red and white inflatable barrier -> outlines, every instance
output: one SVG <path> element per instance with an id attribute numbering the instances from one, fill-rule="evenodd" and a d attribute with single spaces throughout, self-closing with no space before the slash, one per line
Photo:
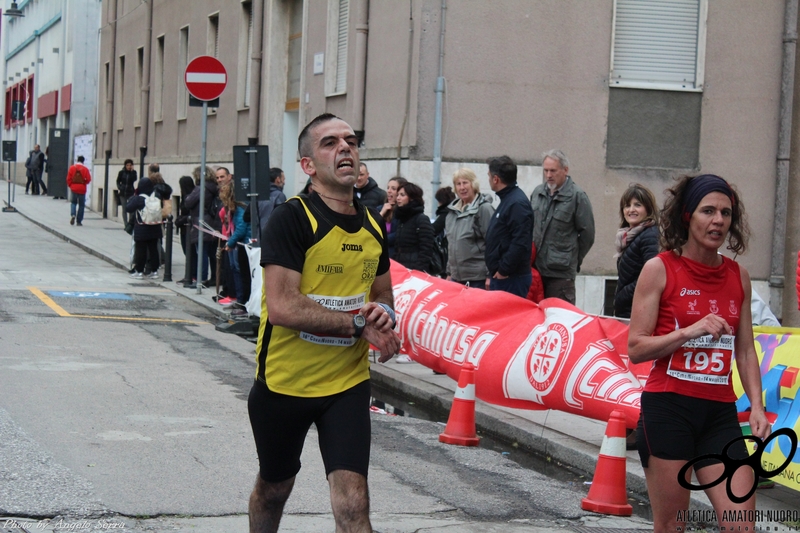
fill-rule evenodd
<path id="1" fill-rule="evenodd" d="M 638 419 L 643 382 L 637 376 L 647 376 L 650 364 L 627 366 L 627 326 L 614 320 L 589 315 L 559 299 L 546 299 L 538 305 L 508 293 L 467 288 L 405 267 L 393 261 L 391 270 L 399 334 L 402 341 L 401 351 L 422 364 L 457 380 L 464 362 L 472 363 L 475 368 L 475 393 L 478 398 L 491 404 L 524 409 L 556 409 L 607 422 L 614 410 L 624 411 L 628 427 L 634 427 Z"/>

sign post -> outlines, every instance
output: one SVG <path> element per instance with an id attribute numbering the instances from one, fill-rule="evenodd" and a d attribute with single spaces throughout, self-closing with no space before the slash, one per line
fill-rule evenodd
<path id="1" fill-rule="evenodd" d="M 219 60 L 211 56 L 198 56 L 189 62 L 185 70 L 184 81 L 188 92 L 194 97 L 203 102 L 202 110 L 202 131 L 200 177 L 200 195 L 198 224 L 202 225 L 204 218 L 207 128 L 208 102 L 219 97 L 225 89 L 227 84 L 227 73 L 225 68 Z M 202 232 L 198 230 L 198 257 L 196 286 L 198 295 L 202 293 L 203 240 Z"/>

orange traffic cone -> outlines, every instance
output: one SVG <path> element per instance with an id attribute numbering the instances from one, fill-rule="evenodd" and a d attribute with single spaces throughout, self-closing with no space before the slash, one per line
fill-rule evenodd
<path id="1" fill-rule="evenodd" d="M 602 443 L 592 484 L 587 497 L 581 500 L 581 509 L 600 513 L 621 516 L 631 516 L 633 507 L 627 503 L 626 480 L 626 471 L 625 414 L 621 411 L 613 411 L 610 416 L 604 438 Z"/>
<path id="2" fill-rule="evenodd" d="M 460 374 L 457 388 L 452 405 L 447 425 L 444 431 L 439 437 L 440 442 L 464 446 L 477 446 L 480 439 L 476 436 L 475 413 L 475 399 L 474 366 L 470 363 L 465 363 L 462 367 Z"/>

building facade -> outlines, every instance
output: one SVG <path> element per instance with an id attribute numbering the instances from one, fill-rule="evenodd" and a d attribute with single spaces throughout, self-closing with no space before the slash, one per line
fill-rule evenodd
<path id="1" fill-rule="evenodd" d="M 16 4 L 22 16 L 2 16 L 2 42 L 5 74 L 3 80 L 5 95 L 3 111 L 3 140 L 17 140 L 17 182 L 25 182 L 25 170 L 23 164 L 29 151 L 37 144 L 46 149 L 51 131 L 56 128 L 70 129 L 70 147 L 75 136 L 94 135 L 96 114 L 98 47 L 97 33 L 100 23 L 101 0 L 25 0 Z M 22 103 L 21 114 L 13 112 L 14 101 Z M 4 2 L 4 15 L 11 3 Z"/>
<path id="2" fill-rule="evenodd" d="M 785 229 L 776 224 L 776 198 L 787 197 L 793 207 L 796 174 L 779 185 L 781 117 L 788 111 L 782 81 L 789 63 L 784 35 L 797 27 L 797 0 L 558 0 L 502 0 L 497 2 L 440 0 L 102 0 L 99 73 L 95 163 L 99 173 L 107 162 L 113 176 L 127 157 L 158 162 L 172 187 L 200 161 L 202 108 L 192 107 L 182 79 L 187 62 L 199 55 L 214 55 L 226 66 L 229 82 L 217 108 L 208 112 L 207 163 L 232 165 L 232 147 L 253 140 L 269 147 L 272 166 L 281 166 L 287 174 L 286 194 L 299 191 L 306 182 L 297 165 L 296 138 L 301 126 L 320 113 L 333 112 L 348 121 L 362 138 L 361 156 L 380 186 L 397 173 L 421 185 L 431 213 L 435 188 L 451 184 L 452 172 L 465 164 L 477 170 L 484 192 L 489 191 L 485 160 L 505 153 L 520 163 L 520 186 L 528 195 L 541 180 L 541 152 L 555 147 L 564 150 L 570 158 L 570 174 L 592 199 L 597 228 L 596 243 L 584 262 L 578 285 L 578 302 L 586 311 L 599 313 L 615 279 L 614 236 L 619 224 L 619 197 L 632 181 L 647 185 L 660 201 L 675 177 L 688 173 L 713 172 L 736 184 L 745 201 L 753 233 L 750 252 L 739 259 L 750 271 L 756 288 L 778 314 L 795 317 L 794 262 L 799 244 L 792 241 L 793 225 L 790 215 Z M 774 241 L 786 249 L 776 258 Z"/>

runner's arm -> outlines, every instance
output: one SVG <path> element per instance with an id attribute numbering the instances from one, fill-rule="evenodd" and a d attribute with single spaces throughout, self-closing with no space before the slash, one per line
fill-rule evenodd
<path id="1" fill-rule="evenodd" d="M 752 289 L 749 274 L 745 268 L 740 265 L 740 273 L 744 295 L 740 315 L 740 326 L 735 337 L 735 355 L 738 372 L 745 392 L 751 404 L 750 424 L 753 435 L 765 439 L 770 433 L 770 426 L 766 417 L 762 397 L 762 389 L 761 374 L 757 355 L 755 349 L 753 337 L 751 311 L 751 301 Z"/>

